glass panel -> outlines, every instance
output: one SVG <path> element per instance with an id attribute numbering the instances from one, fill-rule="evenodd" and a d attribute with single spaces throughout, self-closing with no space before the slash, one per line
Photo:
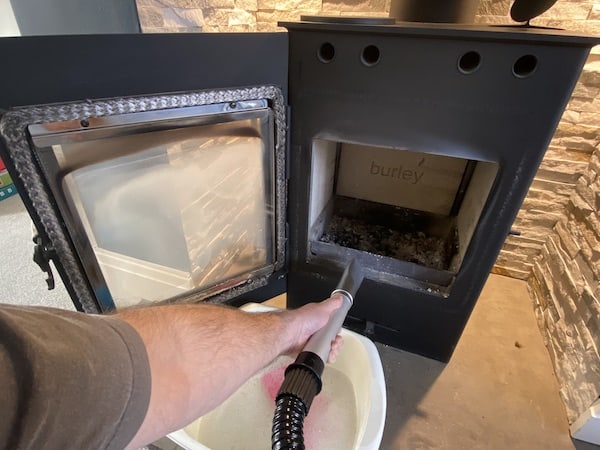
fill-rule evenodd
<path id="1" fill-rule="evenodd" d="M 269 112 L 250 112 L 255 118 L 234 121 L 128 134 L 119 129 L 120 136 L 87 140 L 62 138 L 50 148 L 59 166 L 70 168 L 61 185 L 67 209 L 81 224 L 116 306 L 121 307 L 148 301 L 158 301 L 195 290 L 218 290 L 231 287 L 255 275 L 271 271 L 275 259 L 274 240 L 275 227 L 273 213 L 274 196 L 273 179 L 272 119 Z"/>

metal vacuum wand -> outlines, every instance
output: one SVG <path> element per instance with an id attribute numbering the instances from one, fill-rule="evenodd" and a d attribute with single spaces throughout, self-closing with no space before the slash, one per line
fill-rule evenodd
<path id="1" fill-rule="evenodd" d="M 345 270 L 336 288 L 330 296 L 338 295 L 342 296 L 343 300 L 342 306 L 332 314 L 327 324 L 312 336 L 296 359 L 294 363 L 288 366 L 285 372 L 285 377 L 276 397 L 276 407 L 273 420 L 272 435 L 272 450 L 304 449 L 303 422 L 310 409 L 313 399 L 320 391 L 322 387 L 321 376 L 331 348 L 331 344 L 340 330 L 363 279 L 363 273 L 358 263 L 353 259 Z"/>
<path id="2" fill-rule="evenodd" d="M 340 330 L 349 310 L 353 304 L 354 298 L 363 280 L 363 274 L 358 264 L 353 259 L 345 270 L 335 290 L 331 294 L 331 298 L 335 295 L 340 295 L 343 299 L 343 303 L 341 307 L 333 313 L 327 325 L 313 335 L 309 340 L 303 349 L 303 352 L 311 352 L 319 356 L 326 363 L 331 348 L 331 344 Z"/>

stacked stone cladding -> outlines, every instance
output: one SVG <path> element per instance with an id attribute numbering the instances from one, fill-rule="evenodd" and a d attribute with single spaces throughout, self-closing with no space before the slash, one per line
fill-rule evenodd
<path id="1" fill-rule="evenodd" d="M 227 0 L 136 0 L 142 30 L 147 33 L 160 32 L 215 32 L 284 31 L 276 25 L 278 21 L 297 20 L 303 15 L 383 16 L 388 16 L 391 0 Z"/>
<path id="2" fill-rule="evenodd" d="M 598 398 L 600 391 L 600 221 L 598 213 L 600 206 L 600 145 L 593 151 L 588 167 L 578 179 L 575 188 L 566 205 L 566 213 L 556 224 L 543 245 L 541 253 L 535 260 L 528 284 L 539 326 L 549 352 L 560 387 L 560 393 L 566 407 L 570 423 L 577 419 Z"/>

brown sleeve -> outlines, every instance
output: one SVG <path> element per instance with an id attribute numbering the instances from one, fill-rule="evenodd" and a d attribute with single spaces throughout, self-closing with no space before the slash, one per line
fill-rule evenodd
<path id="1" fill-rule="evenodd" d="M 150 395 L 150 370 L 145 348 L 138 334 L 126 323 L 114 317 L 94 316 L 68 311 L 41 308 L 0 305 L 0 445 L 0 449 L 122 449 L 131 441 L 141 424 L 147 411 Z"/>

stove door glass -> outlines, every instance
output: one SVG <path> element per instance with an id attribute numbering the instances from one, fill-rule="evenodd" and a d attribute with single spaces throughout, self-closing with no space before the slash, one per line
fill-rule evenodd
<path id="1" fill-rule="evenodd" d="M 243 283 L 253 277 L 273 272 L 275 261 L 274 119 L 266 100 L 210 105 L 111 116 L 82 122 L 60 122 L 30 126 L 30 132 L 43 168 L 59 207 L 69 226 L 77 250 L 88 275 L 100 273 L 115 305 L 103 305 L 105 309 L 159 301 L 196 292 L 208 296 Z"/>

